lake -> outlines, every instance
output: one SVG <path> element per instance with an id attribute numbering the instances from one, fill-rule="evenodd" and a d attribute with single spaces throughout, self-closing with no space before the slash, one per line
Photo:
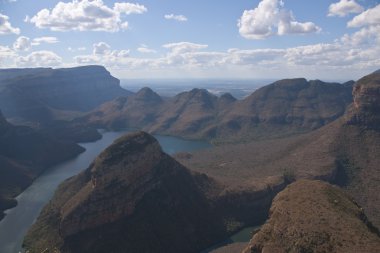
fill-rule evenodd
<path id="1" fill-rule="evenodd" d="M 14 208 L 7 210 L 5 218 L 0 223 L 0 253 L 14 253 L 21 252 L 21 247 L 23 239 L 28 229 L 34 222 L 42 209 L 52 197 L 57 186 L 66 179 L 86 169 L 97 155 L 108 146 L 116 139 L 129 131 L 124 131 L 120 132 L 103 132 L 103 139 L 90 143 L 79 144 L 87 150 L 73 159 L 52 167 L 35 180 L 32 185 L 17 197 L 18 205 Z M 212 145 L 204 141 L 191 141 L 169 136 L 154 135 L 159 142 L 166 153 L 171 154 L 178 152 L 189 152 L 210 147 Z"/>

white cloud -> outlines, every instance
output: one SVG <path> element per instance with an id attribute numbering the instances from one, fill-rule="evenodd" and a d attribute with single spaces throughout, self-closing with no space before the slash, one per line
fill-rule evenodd
<path id="1" fill-rule="evenodd" d="M 60 41 L 55 37 L 36 37 L 38 38 L 34 38 L 31 44 L 34 46 L 35 46 L 39 45 L 43 43 L 52 44 L 57 43 Z"/>
<path id="2" fill-rule="evenodd" d="M 175 21 L 183 22 L 188 21 L 187 17 L 183 15 L 167 14 L 163 16 L 165 17 L 164 18 L 168 20 L 177 20 Z"/>
<path id="3" fill-rule="evenodd" d="M 364 8 L 360 5 L 354 0 L 340 0 L 339 2 L 331 4 L 329 7 L 328 17 L 329 16 L 336 16 L 343 17 L 348 15 L 351 13 L 360 13 L 364 11 Z"/>
<path id="4" fill-rule="evenodd" d="M 30 39 L 29 38 L 24 36 L 21 36 L 17 38 L 13 45 L 13 49 L 17 51 L 26 51 L 30 49 L 31 45 Z"/>
<path id="5" fill-rule="evenodd" d="M 17 51 L 27 51 L 33 46 L 37 46 L 43 43 L 54 44 L 52 43 L 57 43 L 59 42 L 57 38 L 55 37 L 40 37 L 34 38 L 32 41 L 30 38 L 23 36 L 19 36 L 13 44 L 13 49 Z"/>
<path id="6" fill-rule="evenodd" d="M 171 49 L 172 53 L 178 54 L 182 53 L 198 51 L 198 50 L 207 48 L 208 46 L 208 45 L 192 43 L 188 42 L 180 42 L 176 43 L 172 43 L 164 44 L 163 47 L 169 49 Z"/>
<path id="7" fill-rule="evenodd" d="M 356 16 L 350 21 L 348 23 L 348 27 L 359 27 L 371 25 L 380 25 L 380 4 L 379 4 L 373 8 L 367 10 Z"/>
<path id="8" fill-rule="evenodd" d="M 98 43 L 93 44 L 93 53 L 89 55 L 79 55 L 74 57 L 74 60 L 79 64 L 102 64 L 106 66 L 110 66 L 115 67 L 129 57 L 130 50 L 111 50 L 111 46 L 104 42 L 100 42 Z"/>
<path id="9" fill-rule="evenodd" d="M 110 51 L 111 47 L 106 43 L 104 42 L 100 42 L 93 45 L 93 54 L 96 55 L 105 55 L 110 53 Z"/>
<path id="10" fill-rule="evenodd" d="M 24 20 L 34 24 L 37 28 L 48 28 L 54 31 L 68 31 L 72 30 L 79 31 L 97 31 L 116 32 L 122 29 L 126 29 L 128 26 L 128 22 L 124 22 L 120 19 L 122 14 L 141 14 L 147 11 L 146 7 L 142 5 L 129 3 L 115 3 L 113 9 L 104 4 L 102 0 L 81 0 L 83 1 L 74 0 L 68 3 L 60 2 L 51 10 L 43 9 L 30 19 L 28 17 Z"/>
<path id="11" fill-rule="evenodd" d="M 18 28 L 12 27 L 11 23 L 9 21 L 9 17 L 0 13 L 0 35 L 11 34 L 20 34 L 20 29 Z"/>
<path id="12" fill-rule="evenodd" d="M 318 32 L 322 29 L 310 21 L 304 23 L 296 21 L 292 12 L 284 9 L 282 0 L 262 0 L 256 8 L 252 10 L 245 10 L 238 22 L 239 32 L 244 38 L 251 39 L 263 39 L 273 35 L 296 34 L 314 33 Z"/>
<path id="13" fill-rule="evenodd" d="M 147 53 L 145 54 L 152 53 L 156 53 L 157 51 L 153 49 L 148 48 L 146 45 L 141 45 L 141 47 L 137 48 L 137 51 L 141 53 Z"/>
<path id="14" fill-rule="evenodd" d="M 62 58 L 53 52 L 49 51 L 35 51 L 26 56 L 19 56 L 16 60 L 16 62 L 17 66 L 22 67 L 47 67 L 60 66 L 62 63 Z"/>
<path id="15" fill-rule="evenodd" d="M 147 8 L 144 6 L 139 4 L 127 3 L 115 3 L 114 8 L 114 10 L 120 13 L 123 13 L 128 15 L 133 14 L 141 14 L 147 12 Z"/>

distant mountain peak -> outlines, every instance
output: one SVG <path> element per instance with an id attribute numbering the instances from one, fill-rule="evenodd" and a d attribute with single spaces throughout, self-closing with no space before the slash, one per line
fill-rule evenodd
<path id="1" fill-rule="evenodd" d="M 137 92 L 134 97 L 135 98 L 142 100 L 146 100 L 158 102 L 162 101 L 162 98 L 155 92 L 150 88 L 148 87 L 144 87 Z"/>
<path id="2" fill-rule="evenodd" d="M 221 99 L 229 101 L 236 101 L 237 99 L 230 93 L 225 93 L 221 95 L 220 98 Z"/>

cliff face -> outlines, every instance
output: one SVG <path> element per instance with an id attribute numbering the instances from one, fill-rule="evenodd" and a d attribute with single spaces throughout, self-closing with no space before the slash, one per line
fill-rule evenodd
<path id="1" fill-rule="evenodd" d="M 225 232 L 223 224 L 215 214 L 211 212 L 211 208 L 195 177 L 184 167 L 163 152 L 155 139 L 146 133 L 141 132 L 120 138 L 98 156 L 89 168 L 81 174 L 68 180 L 59 188 L 50 204 L 46 206 L 36 223 L 31 229 L 25 240 L 26 247 L 33 252 L 38 252 L 46 248 L 52 249 L 57 248 L 62 252 L 108 252 L 110 248 L 114 252 L 183 252 L 198 252 L 224 236 Z"/>
<path id="2" fill-rule="evenodd" d="M 365 126 L 368 128 L 376 129 L 380 129 L 380 74 L 378 71 L 373 73 L 358 80 L 354 87 L 353 91 L 354 101 L 352 111 L 352 117 L 350 123 L 354 125 L 360 125 Z"/>
<path id="3" fill-rule="evenodd" d="M 52 165 L 73 157 L 83 151 L 83 148 L 72 142 L 63 142 L 57 141 L 37 132 L 29 127 L 19 126 L 14 126 L 8 123 L 0 112 L 0 202 L 0 209 L 1 213 L 0 218 L 3 217 L 2 211 L 15 205 L 14 197 L 27 187 L 43 170 Z"/>
<path id="4" fill-rule="evenodd" d="M 211 94 L 206 90 L 195 89 L 164 100 L 159 98 L 156 93 L 154 98 L 148 97 L 140 98 L 138 103 L 133 102 L 134 96 L 127 98 L 115 100 L 104 105 L 78 120 L 84 122 L 104 127 L 132 127 L 141 128 L 150 132 L 178 135 L 190 138 L 204 138 L 225 141 L 232 141 L 276 137 L 293 133 L 306 132 L 320 127 L 334 120 L 343 115 L 347 107 L 352 101 L 351 84 L 326 83 L 319 81 L 307 81 L 303 79 L 289 79 L 279 81 L 259 89 L 242 101 L 238 101 L 229 94 L 218 97 Z"/>
<path id="5" fill-rule="evenodd" d="M 380 239 L 378 231 L 369 223 L 361 208 L 347 195 L 340 189 L 320 181 L 315 181 L 301 180 L 289 186 L 275 197 L 270 210 L 270 218 L 257 234 L 255 234 L 244 253 L 277 252 L 275 253 L 290 252 L 358 252 L 368 253 L 377 252 L 380 248 Z"/>
<path id="6" fill-rule="evenodd" d="M 113 99 L 121 95 L 129 95 L 130 93 L 120 87 L 119 80 L 111 76 L 109 72 L 103 67 L 99 66 L 87 66 L 65 69 L 30 69 L 0 70 L 0 79 L 3 79 L 0 89 L 0 106 L 7 118 L 19 118 L 30 121 L 45 122 L 53 119 L 63 111 L 88 111 L 105 102 Z"/>

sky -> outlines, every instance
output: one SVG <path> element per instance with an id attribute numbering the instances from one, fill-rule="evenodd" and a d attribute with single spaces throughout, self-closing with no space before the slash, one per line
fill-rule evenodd
<path id="1" fill-rule="evenodd" d="M 0 68 L 51 67 L 57 68 L 96 64 L 103 65 L 114 75 L 119 78 L 187 78 L 274 79 L 300 77 L 311 79 L 334 80 L 355 80 L 380 68 L 380 0 L 321 0 L 315 1 L 289 0 L 138 0 L 130 2 L 105 0 L 46 0 L 42 1 L 22 0 L 0 0 Z"/>

